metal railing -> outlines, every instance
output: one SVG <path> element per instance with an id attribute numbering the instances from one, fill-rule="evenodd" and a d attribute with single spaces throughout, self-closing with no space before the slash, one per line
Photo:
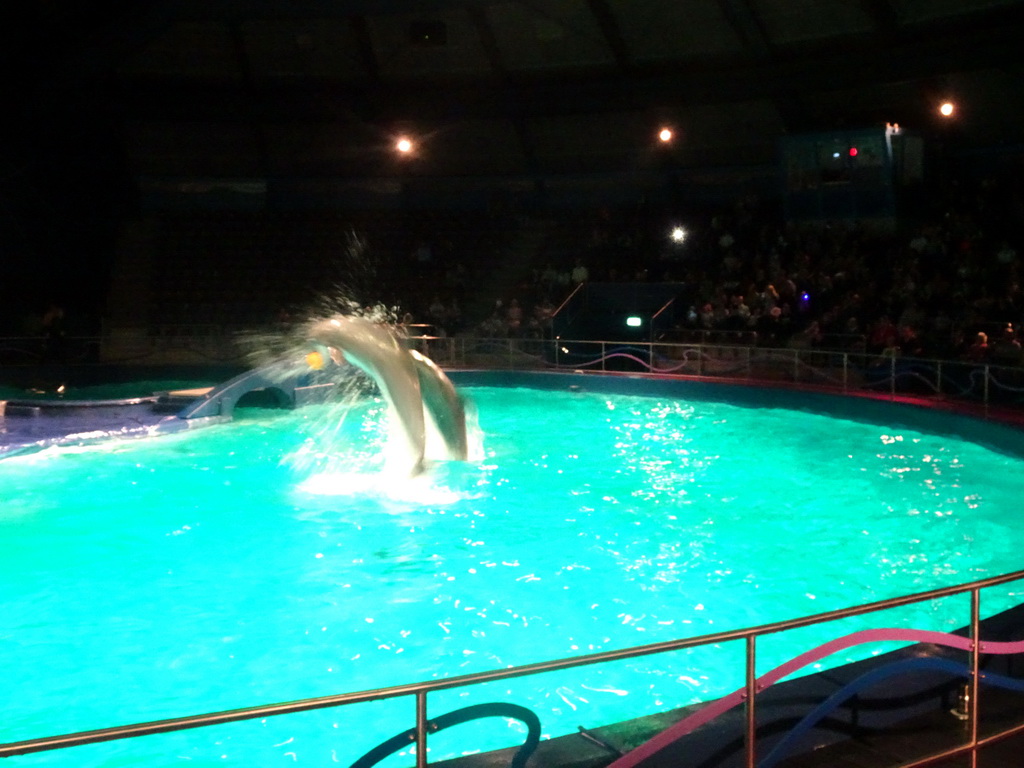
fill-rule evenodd
<path id="1" fill-rule="evenodd" d="M 810 385 L 843 393 L 868 392 L 896 395 L 910 393 L 988 406 L 1024 407 L 1024 367 L 955 360 L 911 358 L 838 349 L 765 347 L 749 343 L 745 335 L 704 331 L 694 342 L 670 341 L 573 340 L 556 338 L 509 338 L 408 336 L 408 343 L 443 366 L 535 370 L 631 371 L 653 374 Z M 127 333 L 69 339 L 63 360 L 48 360 L 44 353 L 45 339 L 38 337 L 0 337 L 0 363 L 30 365 L 46 362 L 111 365 L 243 364 L 247 356 L 237 330 L 222 328 L 208 335 Z"/>
<path id="2" fill-rule="evenodd" d="M 815 387 L 840 393 L 874 393 L 896 398 L 904 393 L 988 407 L 1024 408 L 1024 367 L 954 360 L 928 359 L 815 348 L 805 349 L 759 347 L 740 344 L 671 343 L 638 341 L 543 339 L 438 338 L 423 336 L 411 340 L 442 366 L 492 368 L 515 370 L 612 371 L 750 381 Z"/>
<path id="3" fill-rule="evenodd" d="M 721 346 L 604 341 L 439 338 L 423 336 L 411 339 L 443 365 L 569 370 L 610 370 L 615 366 L 656 374 L 673 374 L 817 383 L 843 391 L 880 388 L 895 395 L 902 382 L 909 382 L 938 394 L 955 394 L 989 404 L 997 390 L 1017 395 L 1024 390 L 1015 383 L 1021 369 L 932 360 L 909 360 L 821 350 L 766 349 L 732 345 Z M 966 623 L 974 640 L 971 651 L 970 735 L 965 745 L 904 765 L 917 766 L 967 751 L 1024 730 L 1022 723 L 981 739 L 978 734 L 980 590 L 1024 578 L 1024 570 L 996 577 L 747 629 L 723 632 L 436 680 L 134 724 L 0 744 L 0 758 L 273 716 L 410 696 L 415 699 L 416 766 L 427 766 L 427 696 L 434 692 L 538 674 L 741 640 L 746 641 L 746 764 L 752 768 L 756 763 L 757 638 L 794 629 L 964 593 L 971 594 L 971 611 Z M 951 381 L 968 387 L 957 392 Z M 953 378 L 949 369 L 954 368 L 962 374 Z"/>
<path id="4" fill-rule="evenodd" d="M 970 695 L 968 702 L 969 737 L 964 744 L 902 764 L 902 768 L 914 768 L 969 752 L 1024 730 L 1024 721 L 983 738 L 979 738 L 978 721 L 982 698 L 979 673 L 981 609 L 981 590 L 1024 579 L 1023 570 L 980 580 L 749 628 L 715 633 L 453 677 L 376 689 L 141 723 L 0 744 L 1 758 L 210 726 L 400 697 L 414 697 L 416 765 L 420 768 L 427 766 L 427 695 L 434 692 L 538 674 L 742 640 L 746 643 L 744 696 L 746 724 L 744 744 L 746 767 L 755 768 L 757 753 L 756 700 L 760 691 L 756 671 L 758 638 L 800 628 L 967 593 L 971 595 L 970 614 L 965 623 L 970 629 Z"/>

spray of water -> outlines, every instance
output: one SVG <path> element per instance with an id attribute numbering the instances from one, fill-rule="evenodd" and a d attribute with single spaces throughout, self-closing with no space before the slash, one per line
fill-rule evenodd
<path id="1" fill-rule="evenodd" d="M 279 323 L 276 327 L 242 332 L 237 337 L 236 341 L 250 367 L 260 367 L 284 357 L 293 357 L 301 361 L 312 350 L 304 331 L 313 321 L 338 315 L 359 316 L 380 324 L 397 325 L 403 309 L 396 303 L 388 303 L 383 297 L 386 292 L 387 258 L 371 248 L 365 236 L 351 229 L 342 233 L 336 248 L 325 258 L 322 272 L 304 291 L 305 295 L 299 306 L 288 307 L 288 321 Z"/>
<path id="2" fill-rule="evenodd" d="M 369 491 L 390 496 L 409 496 L 421 499 L 435 494 L 428 490 L 436 472 L 422 478 L 400 478 L 388 468 L 401 465 L 403 457 L 394 455 L 403 441 L 392 438 L 392 431 L 398 428 L 397 420 L 384 414 L 384 404 L 371 398 L 378 391 L 374 380 L 338 358 L 344 369 L 334 377 L 339 385 L 331 402 L 308 410 L 302 428 L 305 433 L 301 447 L 283 460 L 301 477 L 299 488 L 319 495 Z M 271 366 L 283 377 L 308 370 L 325 359 L 329 351 L 311 342 L 306 331 L 315 321 L 340 315 L 361 317 L 378 324 L 397 327 L 402 308 L 367 298 L 378 274 L 379 261 L 373 257 L 365 240 L 352 231 L 345 237 L 332 279 L 325 279 L 302 310 L 291 313 L 293 321 L 274 328 L 240 334 L 237 341 L 250 368 Z M 473 418 L 471 434 L 471 457 L 478 458 L 483 454 L 480 432 Z"/>

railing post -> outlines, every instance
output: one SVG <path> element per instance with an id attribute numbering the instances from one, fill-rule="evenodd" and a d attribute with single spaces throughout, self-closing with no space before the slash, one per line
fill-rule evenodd
<path id="1" fill-rule="evenodd" d="M 606 343 L 602 340 L 600 350 L 601 366 L 601 370 L 603 373 L 606 369 L 605 365 L 606 355 Z"/>
<path id="2" fill-rule="evenodd" d="M 896 389 L 896 355 L 894 350 L 891 350 L 890 363 L 890 396 L 893 401 L 895 399 Z"/>
<path id="3" fill-rule="evenodd" d="M 756 707 L 755 703 L 756 691 L 756 635 L 749 635 L 746 641 L 746 686 L 745 709 L 746 720 L 745 741 L 746 768 L 756 768 Z"/>
<path id="4" fill-rule="evenodd" d="M 560 349 L 559 338 L 555 337 L 553 341 L 554 347 L 554 359 L 555 367 L 558 368 L 560 367 L 560 354 L 559 356 Z"/>
<path id="5" fill-rule="evenodd" d="M 416 768 L 426 768 L 427 764 L 427 728 L 426 695 L 426 691 L 417 691 L 416 695 Z"/>
<path id="6" fill-rule="evenodd" d="M 942 362 L 941 360 L 937 362 L 936 371 L 937 369 L 936 388 L 936 393 L 941 395 L 942 391 Z"/>
<path id="7" fill-rule="evenodd" d="M 990 368 L 987 363 L 984 367 L 984 375 L 983 398 L 983 405 L 987 408 L 989 404 L 989 382 Z"/>
<path id="8" fill-rule="evenodd" d="M 793 349 L 793 379 L 794 383 L 799 383 L 799 373 L 800 351 L 797 349 Z"/>
<path id="9" fill-rule="evenodd" d="M 976 587 L 971 590 L 971 619 L 970 630 L 972 642 L 970 663 L 971 665 L 970 696 L 968 711 L 970 719 L 970 745 L 976 748 L 978 741 L 979 713 L 980 709 L 978 698 L 980 689 L 980 648 L 981 644 L 980 629 L 980 588 Z M 975 765 L 977 750 L 972 748 L 971 756 L 971 764 Z"/>
<path id="10" fill-rule="evenodd" d="M 654 361 L 655 356 L 654 353 L 654 345 L 653 340 L 649 345 L 649 362 L 648 360 L 649 373 L 653 373 L 655 368 Z"/>
<path id="11" fill-rule="evenodd" d="M 844 352 L 842 358 L 842 373 L 843 391 L 845 394 L 848 390 L 848 371 L 849 353 Z"/>

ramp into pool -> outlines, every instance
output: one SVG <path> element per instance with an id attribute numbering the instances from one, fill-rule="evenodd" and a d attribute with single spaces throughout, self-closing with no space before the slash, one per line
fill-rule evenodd
<path id="1" fill-rule="evenodd" d="M 295 408 L 310 404 L 326 402 L 337 390 L 342 369 L 332 364 L 319 371 L 289 359 L 277 361 L 268 365 L 247 371 L 220 385 L 206 390 L 180 390 L 163 393 L 164 403 L 180 402 L 185 404 L 174 418 L 187 422 L 199 420 L 230 420 L 239 401 L 255 393 L 261 393 L 263 404 L 283 408 Z"/>
<path id="2" fill-rule="evenodd" d="M 352 372 L 348 368 L 329 364 L 320 370 L 312 370 L 303 360 L 281 359 L 264 366 L 246 371 L 216 386 L 160 390 L 138 397 L 106 399 L 78 399 L 61 397 L 59 392 L 47 394 L 27 391 L 25 396 L 0 401 L 0 457 L 26 453 L 57 445 L 84 445 L 114 438 L 143 437 L 169 433 L 231 420 L 239 403 L 274 408 L 290 409 L 328 401 Z"/>

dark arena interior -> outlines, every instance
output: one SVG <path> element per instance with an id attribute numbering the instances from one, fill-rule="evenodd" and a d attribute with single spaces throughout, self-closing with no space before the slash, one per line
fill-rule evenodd
<path id="1" fill-rule="evenodd" d="M 486 0 L 40 0 L 6 8 L 0 57 L 6 72 L 0 167 L 0 384 L 45 391 L 76 376 L 154 377 L 154 370 L 215 368 L 220 381 L 248 367 L 253 341 L 330 312 L 372 307 L 414 336 L 449 342 L 451 351 L 487 338 L 504 351 L 493 357 L 438 356 L 439 364 L 477 368 L 551 342 L 548 366 L 577 351 L 564 338 L 649 346 L 606 361 L 608 371 L 635 373 L 659 345 L 717 345 L 765 360 L 785 349 L 838 376 L 834 355 L 864 356 L 863 386 L 876 382 L 891 399 L 948 395 L 951 380 L 966 391 L 962 411 L 1002 409 L 1002 422 L 1020 425 L 1024 329 L 1024 2 L 1020 0 Z M 585 734 L 586 756 L 571 746 L 538 750 L 526 766 L 609 765 L 632 737 Z M 807 754 L 783 765 L 918 765 L 881 737 L 852 758 L 832 748 L 823 761 Z M 989 749 L 966 752 L 934 765 L 1014 766 L 1014 738 L 1000 736 Z M 761 370 L 774 387 L 802 384 L 787 357 L 781 371 Z M 939 385 L 922 384 L 936 367 L 914 361 L 944 361 Z M 742 741 L 746 725 L 739 714 L 725 739 Z M 6 661 L 0 612 L 0 669 Z"/>
<path id="2" fill-rule="evenodd" d="M 4 250 L 2 325 L 8 337 L 37 334 L 52 301 L 64 309 L 67 331 L 84 336 L 199 326 L 203 332 L 273 322 L 341 283 L 362 303 L 382 302 L 454 334 L 504 330 L 505 310 L 514 299 L 528 318 L 538 303 L 565 299 L 578 259 L 594 282 L 677 281 L 690 285 L 697 310 L 709 304 L 722 325 L 736 295 L 761 294 L 770 283 L 793 312 L 785 332 L 805 329 L 812 315 L 829 331 L 852 316 L 864 332 L 886 314 L 896 323 L 909 300 L 971 333 L 979 323 L 1021 322 L 1016 260 L 998 253 L 1020 248 L 1022 108 L 1018 43 L 1024 10 L 1019 2 L 939 0 L 627 2 L 267 2 L 41 3 L 17 9 L 2 52 L 8 73 L 0 228 Z M 688 232 L 681 246 L 668 239 L 675 225 Z M 810 293 L 809 312 L 798 312 L 802 293 Z M 351 237 L 366 253 L 352 261 Z"/>

